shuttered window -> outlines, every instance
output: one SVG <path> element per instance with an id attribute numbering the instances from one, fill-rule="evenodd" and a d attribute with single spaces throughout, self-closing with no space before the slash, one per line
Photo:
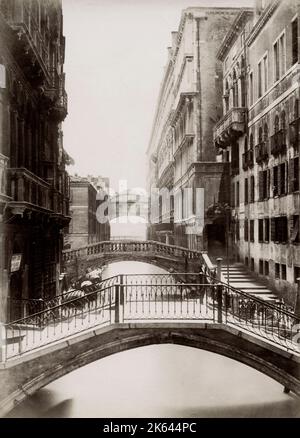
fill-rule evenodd
<path id="1" fill-rule="evenodd" d="M 255 238 L 254 240 L 254 220 L 250 220 L 250 241 L 253 242 L 254 242 Z"/>
<path id="2" fill-rule="evenodd" d="M 270 226 L 270 222 L 269 218 L 265 218 L 264 221 L 264 240 L 267 242 L 269 242 Z"/>
<path id="3" fill-rule="evenodd" d="M 253 174 L 250 179 L 250 203 L 253 203 L 255 200 L 255 180 Z"/>
<path id="4" fill-rule="evenodd" d="M 300 224 L 299 215 L 295 215 L 290 218 L 291 225 L 290 230 L 290 241 L 293 243 L 299 243 L 300 241 Z"/>
<path id="5" fill-rule="evenodd" d="M 244 240 L 247 241 L 248 241 L 248 221 L 249 220 L 245 219 L 244 224 Z"/>
<path id="6" fill-rule="evenodd" d="M 247 204 L 248 204 L 248 180 L 249 179 L 245 178 L 244 194 L 244 203 Z"/>
<path id="7" fill-rule="evenodd" d="M 259 242 L 263 242 L 264 240 L 264 219 L 259 219 L 258 222 L 258 240 Z"/>

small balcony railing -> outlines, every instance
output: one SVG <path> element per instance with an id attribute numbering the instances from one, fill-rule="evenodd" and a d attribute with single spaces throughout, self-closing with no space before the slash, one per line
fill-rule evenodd
<path id="1" fill-rule="evenodd" d="M 262 142 L 255 146 L 255 150 L 256 162 L 259 164 L 263 163 L 263 162 L 268 160 L 269 156 L 268 149 L 268 143 L 266 142 Z"/>
<path id="2" fill-rule="evenodd" d="M 286 143 L 286 132 L 285 130 L 281 130 L 277 132 L 271 137 L 271 154 L 276 157 L 278 155 L 286 153 L 287 148 Z"/>
<path id="3" fill-rule="evenodd" d="M 248 168 L 252 168 L 254 164 L 254 154 L 252 149 L 250 149 L 243 153 L 242 158 L 242 162 L 243 170 L 247 170 Z"/>
<path id="4" fill-rule="evenodd" d="M 216 144 L 220 147 L 225 146 L 230 143 L 231 139 L 236 138 L 244 133 L 246 128 L 246 108 L 240 107 L 242 108 L 234 108 L 230 109 L 228 113 L 217 123 L 214 129 L 214 140 Z"/>

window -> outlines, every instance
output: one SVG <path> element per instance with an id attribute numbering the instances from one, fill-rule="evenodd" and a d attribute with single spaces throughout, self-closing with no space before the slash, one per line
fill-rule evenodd
<path id="1" fill-rule="evenodd" d="M 283 264 L 281 266 L 281 276 L 282 280 L 286 280 L 287 279 L 287 275 L 286 266 L 287 265 Z"/>
<path id="2" fill-rule="evenodd" d="M 258 97 L 261 97 L 262 95 L 262 62 L 259 62 L 258 65 Z"/>
<path id="3" fill-rule="evenodd" d="M 259 171 L 259 200 L 261 201 L 269 198 L 269 189 L 270 185 L 269 183 L 270 171 L 271 170 L 267 169 L 263 171 Z"/>
<path id="4" fill-rule="evenodd" d="M 295 158 L 290 160 L 289 163 L 289 171 L 288 175 L 289 185 L 289 192 L 291 193 L 299 190 L 299 157 L 295 157 Z"/>
<path id="5" fill-rule="evenodd" d="M 264 240 L 267 242 L 269 242 L 270 227 L 270 223 L 269 218 L 265 218 L 264 221 Z"/>
<path id="6" fill-rule="evenodd" d="M 244 194 L 244 203 L 247 204 L 248 204 L 248 180 L 249 179 L 245 178 Z"/>
<path id="7" fill-rule="evenodd" d="M 274 44 L 273 47 L 274 77 L 274 82 L 278 81 L 283 74 L 285 73 L 286 69 L 286 50 L 285 33 L 283 33 Z"/>
<path id="8" fill-rule="evenodd" d="M 279 263 L 275 263 L 275 279 L 280 279 L 280 265 Z"/>
<path id="9" fill-rule="evenodd" d="M 249 261 L 248 257 L 245 257 L 245 265 L 248 266 L 249 265 Z"/>
<path id="10" fill-rule="evenodd" d="M 255 180 L 253 174 L 250 179 L 250 203 L 253 203 L 255 200 Z"/>
<path id="11" fill-rule="evenodd" d="M 292 65 L 296 64 L 298 61 L 298 20 L 296 17 L 296 19 L 292 21 L 291 25 L 292 35 Z"/>
<path id="12" fill-rule="evenodd" d="M 258 240 L 259 242 L 263 242 L 264 240 L 264 219 L 259 219 L 258 222 Z"/>
<path id="13" fill-rule="evenodd" d="M 268 89 L 268 57 L 266 54 L 263 59 L 263 71 L 264 75 L 263 79 L 264 85 L 264 91 L 265 93 Z"/>
<path id="14" fill-rule="evenodd" d="M 270 262 L 266 261 L 264 263 L 264 275 L 267 276 L 269 275 L 269 263 Z"/>
<path id="15" fill-rule="evenodd" d="M 280 164 L 280 194 L 286 194 L 286 165 L 287 164 L 284 163 Z"/>
<path id="16" fill-rule="evenodd" d="M 254 242 L 254 220 L 250 220 L 250 241 L 253 242 Z"/>
<path id="17" fill-rule="evenodd" d="M 275 166 L 273 169 L 273 197 L 278 196 L 279 192 L 279 185 L 278 170 L 278 166 Z"/>
<path id="18" fill-rule="evenodd" d="M 253 271 L 254 273 L 255 269 L 254 258 L 251 258 L 251 266 L 250 267 L 251 271 Z"/>
<path id="19" fill-rule="evenodd" d="M 274 65 L 274 82 L 278 81 L 280 77 L 279 60 L 279 46 L 278 42 L 276 42 L 273 47 Z"/>
<path id="20" fill-rule="evenodd" d="M 249 94 L 250 106 L 252 106 L 254 102 L 254 97 L 253 80 L 253 72 L 251 72 L 249 76 Z"/>
<path id="21" fill-rule="evenodd" d="M 291 217 L 292 226 L 290 232 L 290 241 L 293 243 L 299 243 L 300 241 L 300 226 L 299 215 L 295 215 Z"/>
<path id="22" fill-rule="evenodd" d="M 240 204 L 239 187 L 239 180 L 236 184 L 236 206 L 238 207 Z"/>
<path id="23" fill-rule="evenodd" d="M 235 183 L 232 183 L 231 188 L 232 186 L 231 191 L 231 206 L 234 207 L 235 207 Z"/>
<path id="24" fill-rule="evenodd" d="M 259 262 L 259 274 L 262 275 L 264 274 L 264 263 L 262 259 L 260 259 Z"/>
<path id="25" fill-rule="evenodd" d="M 246 218 L 244 221 L 244 240 L 247 241 L 248 241 L 248 221 Z"/>
<path id="26" fill-rule="evenodd" d="M 281 217 L 271 218 L 271 240 L 277 243 L 285 243 L 287 242 L 288 232 L 288 226 L 287 217 L 285 216 L 279 216 Z"/>
<path id="27" fill-rule="evenodd" d="M 280 74 L 281 76 L 285 73 L 286 69 L 286 57 L 285 38 L 285 34 L 284 34 L 280 37 L 279 41 L 280 45 Z"/>

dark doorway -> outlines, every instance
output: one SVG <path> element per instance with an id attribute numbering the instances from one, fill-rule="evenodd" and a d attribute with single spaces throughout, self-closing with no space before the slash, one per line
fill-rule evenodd
<path id="1" fill-rule="evenodd" d="M 225 226 L 222 224 L 207 224 L 206 228 L 208 247 L 207 247 L 209 255 L 217 257 L 221 256 L 225 254 Z"/>

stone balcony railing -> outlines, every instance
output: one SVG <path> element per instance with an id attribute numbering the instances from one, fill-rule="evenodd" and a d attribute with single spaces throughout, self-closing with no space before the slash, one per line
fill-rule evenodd
<path id="1" fill-rule="evenodd" d="M 268 147 L 268 142 L 262 142 L 255 146 L 255 151 L 256 163 L 260 164 L 264 162 L 264 161 L 268 161 L 269 156 Z"/>
<path id="2" fill-rule="evenodd" d="M 254 164 L 254 154 L 253 149 L 250 149 L 243 153 L 242 158 L 242 165 L 244 170 L 247 170 L 248 168 L 252 168 Z"/>
<path id="3" fill-rule="evenodd" d="M 61 193 L 53 188 L 50 184 L 31 172 L 24 168 L 10 168 L 8 171 L 8 193 L 14 204 L 19 204 L 19 207 L 29 209 L 43 209 L 51 211 L 53 213 L 67 216 L 69 209 L 69 200 Z"/>
<path id="4" fill-rule="evenodd" d="M 277 132 L 271 137 L 271 154 L 275 157 L 276 157 L 281 154 L 285 154 L 287 149 L 286 140 L 286 132 L 285 130 L 281 130 Z"/>
<path id="5" fill-rule="evenodd" d="M 246 108 L 233 108 L 215 125 L 214 132 L 214 138 L 215 144 L 219 147 L 225 147 L 229 144 L 232 139 L 235 139 L 244 133 L 246 128 Z"/>

